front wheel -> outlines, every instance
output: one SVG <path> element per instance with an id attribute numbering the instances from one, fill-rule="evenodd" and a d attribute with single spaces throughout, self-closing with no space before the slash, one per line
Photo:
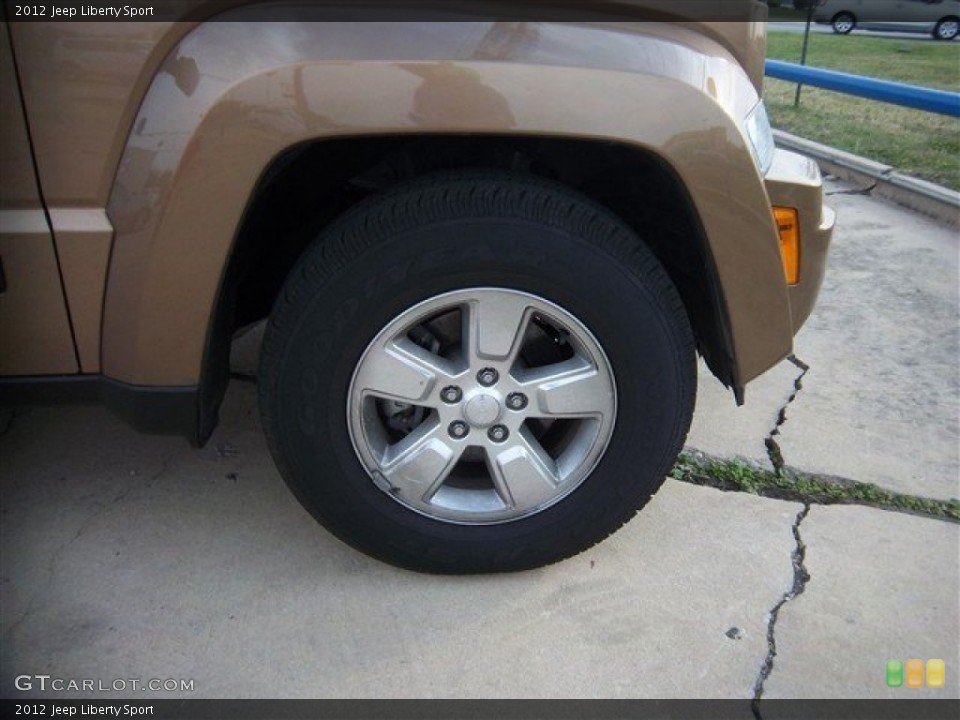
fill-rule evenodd
<path id="1" fill-rule="evenodd" d="M 560 560 L 595 544 L 626 522 L 656 491 L 678 454 L 689 426 L 695 391 L 694 345 L 684 309 L 668 276 L 639 239 L 610 212 L 561 186 L 535 179 L 486 172 L 442 176 L 414 183 L 362 204 L 324 233 L 305 254 L 285 285 L 268 325 L 261 364 L 261 406 L 268 440 L 282 474 L 302 503 L 322 524 L 351 545 L 393 564 L 424 572 L 483 572 L 527 569 Z"/>
<path id="2" fill-rule="evenodd" d="M 940 20 L 936 25 L 932 33 L 934 38 L 938 40 L 947 41 L 955 39 L 960 31 L 960 19 L 951 17 Z"/>
<path id="3" fill-rule="evenodd" d="M 852 14 L 845 12 L 841 12 L 834 16 L 832 20 L 832 27 L 835 33 L 842 34 L 849 34 L 856 26 L 855 18 Z"/>

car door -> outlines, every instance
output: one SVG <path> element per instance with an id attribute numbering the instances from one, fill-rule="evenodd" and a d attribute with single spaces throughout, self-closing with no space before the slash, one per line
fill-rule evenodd
<path id="1" fill-rule="evenodd" d="M 0 123 L 2 129 L 0 145 L 0 262 L 3 266 L 0 281 L 0 376 L 67 374 L 78 373 L 79 367 L 53 237 L 39 190 L 11 47 L 9 29 L 6 22 L 0 21 Z"/>
<path id="2" fill-rule="evenodd" d="M 943 4 L 942 0 L 899 0 L 897 10 L 896 20 L 900 20 L 906 22 L 924 22 L 931 23 L 936 21 L 943 10 Z"/>
<path id="3" fill-rule="evenodd" d="M 898 17 L 896 14 L 898 6 L 902 4 L 901 0 L 864 0 L 858 4 L 858 8 L 855 12 L 858 22 L 862 24 L 873 23 L 882 23 L 886 21 L 891 21 Z"/>
<path id="4" fill-rule="evenodd" d="M 876 29 L 911 32 L 924 32 L 930 29 L 942 10 L 943 6 L 942 0 L 895 0 L 886 4 L 890 7 L 882 14 L 878 14 L 877 22 L 873 24 Z"/>

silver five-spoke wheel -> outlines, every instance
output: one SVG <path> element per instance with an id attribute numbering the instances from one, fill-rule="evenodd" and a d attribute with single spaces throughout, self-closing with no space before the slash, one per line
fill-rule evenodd
<path id="1" fill-rule="evenodd" d="M 397 316 L 372 340 L 358 363 L 348 394 L 348 425 L 354 449 L 375 484 L 397 502 L 434 519 L 463 524 L 490 524 L 515 520 L 543 510 L 573 491 L 592 472 L 609 442 L 616 415 L 616 386 L 609 362 L 593 334 L 569 312 L 548 301 L 528 293 L 502 288 L 475 288 L 442 294 L 420 303 Z"/>

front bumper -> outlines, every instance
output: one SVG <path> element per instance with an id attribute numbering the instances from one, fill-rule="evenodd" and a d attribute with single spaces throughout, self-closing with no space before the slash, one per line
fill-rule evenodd
<path id="1" fill-rule="evenodd" d="M 796 208 L 798 212 L 800 232 L 800 262 L 799 283 L 788 287 L 793 334 L 797 333 L 812 311 L 819 293 L 825 271 L 828 252 L 836 217 L 834 211 L 824 203 L 822 181 L 820 170 L 813 160 L 789 151 L 778 149 L 765 179 L 766 188 L 772 205 Z"/>

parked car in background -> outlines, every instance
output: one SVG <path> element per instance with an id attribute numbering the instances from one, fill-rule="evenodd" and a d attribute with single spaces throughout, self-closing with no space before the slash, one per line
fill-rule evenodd
<path id="1" fill-rule="evenodd" d="M 956 38 L 960 29 L 960 0 L 820 0 L 813 19 L 820 24 L 831 24 L 836 33 L 848 34 L 855 29 L 925 33 L 930 34 L 936 39 L 948 41 Z"/>

